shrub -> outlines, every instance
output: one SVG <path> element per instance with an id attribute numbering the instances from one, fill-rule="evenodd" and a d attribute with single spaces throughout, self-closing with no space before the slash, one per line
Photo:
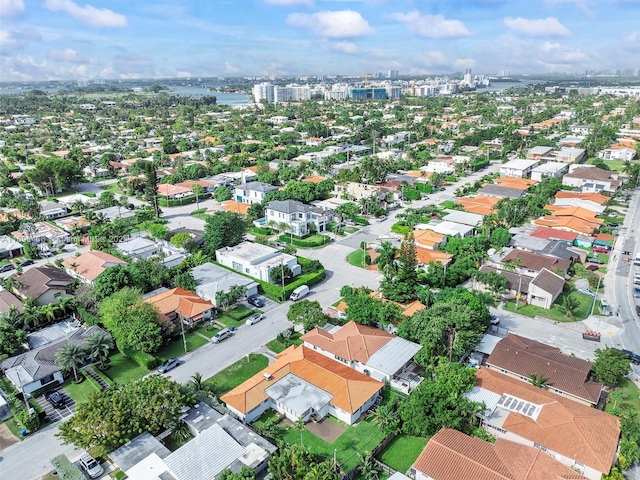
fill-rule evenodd
<path id="1" fill-rule="evenodd" d="M 38 430 L 40 426 L 40 420 L 37 410 L 31 413 L 24 407 L 14 409 L 13 413 L 17 421 L 23 428 L 29 432 L 34 432 Z"/>
<path id="2" fill-rule="evenodd" d="M 369 222 L 366 218 L 360 217 L 356 217 L 352 220 L 357 224 L 360 225 L 368 225 L 369 223 Z"/>
<path id="3" fill-rule="evenodd" d="M 252 312 L 252 310 L 243 305 L 239 305 L 226 313 L 226 315 L 237 321 L 239 321 L 249 316 Z"/>
<path id="4" fill-rule="evenodd" d="M 259 235 L 265 235 L 269 236 L 269 235 L 273 234 L 272 230 L 268 228 L 256 227 L 254 227 L 251 229 L 254 234 Z"/>
<path id="5" fill-rule="evenodd" d="M 161 361 L 152 355 L 148 353 L 135 351 L 131 351 L 130 358 L 136 362 L 140 366 L 148 370 L 152 370 L 160 365 Z"/>
<path id="6" fill-rule="evenodd" d="M 412 231 L 412 229 L 404 224 L 403 222 L 398 222 L 394 224 L 393 224 L 391 228 L 392 232 L 404 235 L 406 235 Z"/>
<path id="7" fill-rule="evenodd" d="M 81 470 L 64 455 L 60 455 L 53 458 L 51 462 L 61 480 L 85 480 L 85 477 Z"/>

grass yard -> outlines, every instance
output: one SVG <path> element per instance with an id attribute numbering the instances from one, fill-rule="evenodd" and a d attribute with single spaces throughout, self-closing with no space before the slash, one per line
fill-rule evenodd
<path id="1" fill-rule="evenodd" d="M 268 360 L 266 356 L 258 354 L 249 354 L 249 360 L 243 358 L 205 381 L 204 383 L 213 394 L 218 397 L 228 392 L 268 366 Z"/>
<path id="2" fill-rule="evenodd" d="M 571 322 L 584 320 L 590 313 L 593 300 L 591 296 L 573 292 L 569 294 L 577 300 L 579 304 L 574 313 L 574 317 L 570 318 L 566 316 L 566 311 L 563 306 L 563 298 L 568 294 L 563 292 L 559 296 L 549 310 L 536 306 L 519 304 L 517 311 L 513 301 L 507 302 L 504 308 L 509 311 L 514 312 L 533 318 L 536 316 L 546 317 L 559 322 Z"/>
<path id="3" fill-rule="evenodd" d="M 382 462 L 397 471 L 404 473 L 409 469 L 422 451 L 429 439 L 420 437 L 408 436 L 403 435 L 395 438 L 386 448 L 380 458 Z"/>
<path id="4" fill-rule="evenodd" d="M 216 327 L 200 325 L 196 329 L 197 332 L 209 338 L 209 339 L 213 337 L 220 329 Z"/>
<path id="5" fill-rule="evenodd" d="M 201 208 L 190 213 L 190 215 L 195 217 L 196 218 L 206 221 L 206 220 L 209 216 L 210 215 L 206 214 L 207 208 Z"/>
<path id="6" fill-rule="evenodd" d="M 623 391 L 624 397 L 623 401 L 618 401 L 616 405 L 617 409 L 621 410 L 625 409 L 637 412 L 640 412 L 640 390 L 629 378 L 624 378 L 619 388 Z M 605 407 L 605 411 L 610 412 L 614 406 L 614 400 L 609 400 Z"/>
<path id="7" fill-rule="evenodd" d="M 608 160 L 596 159 L 592 158 L 587 161 L 587 165 L 588 164 L 596 165 L 602 163 L 606 165 L 610 170 L 620 172 L 624 169 L 624 161 L 620 160 Z"/>
<path id="8" fill-rule="evenodd" d="M 20 433 L 21 428 L 14 417 L 12 417 L 3 422 L 9 430 L 18 440 L 22 441 L 23 439 L 22 435 Z"/>
<path id="9" fill-rule="evenodd" d="M 170 358 L 179 357 L 185 354 L 184 349 L 184 345 L 182 337 L 177 338 L 179 339 L 174 340 L 168 345 L 163 347 L 154 355 L 164 361 Z M 187 348 L 189 353 L 190 352 L 208 343 L 208 341 L 193 331 L 186 334 Z"/>
<path id="10" fill-rule="evenodd" d="M 275 353 L 280 353 L 290 346 L 293 345 L 301 345 L 302 341 L 300 339 L 302 333 L 296 332 L 291 335 L 285 342 L 282 342 L 277 338 L 271 341 L 266 344 L 269 349 Z"/>
<path id="11" fill-rule="evenodd" d="M 98 391 L 91 382 L 86 379 L 82 382 L 78 384 L 74 383 L 72 379 L 68 379 L 62 386 L 66 393 L 77 403 L 88 401 L 89 395 Z"/>
<path id="12" fill-rule="evenodd" d="M 362 249 L 357 249 L 347 255 L 346 259 L 348 263 L 354 266 L 361 268 L 366 268 L 366 265 L 363 264 L 363 257 L 364 253 Z M 367 265 L 370 264 L 370 256 L 367 252 L 366 255 L 368 260 Z"/>
<path id="13" fill-rule="evenodd" d="M 440 203 L 440 206 L 446 209 L 450 209 L 454 208 L 455 204 L 452 200 L 447 200 Z"/>
<path id="14" fill-rule="evenodd" d="M 378 426 L 372 423 L 365 421 L 360 421 L 357 425 L 348 427 L 333 443 L 329 443 L 321 439 L 305 429 L 302 433 L 302 443 L 314 453 L 322 456 L 326 458 L 332 458 L 335 451 L 339 463 L 344 471 L 348 471 L 352 468 L 359 462 L 360 458 L 358 454 L 363 454 L 367 451 L 371 451 L 384 437 Z M 299 431 L 289 425 L 288 427 L 282 430 L 281 439 L 290 444 L 299 444 L 301 436 Z M 330 417 L 325 421 L 337 421 Z"/>
<path id="15" fill-rule="evenodd" d="M 343 228 L 343 231 L 348 233 L 351 234 L 356 232 L 359 231 L 359 228 L 354 226 L 348 226 Z"/>
<path id="16" fill-rule="evenodd" d="M 132 360 L 126 357 L 119 352 L 118 352 L 110 356 L 110 368 L 104 372 L 112 380 L 120 384 L 124 384 L 142 377 L 148 373 L 148 370 L 142 367 Z"/>

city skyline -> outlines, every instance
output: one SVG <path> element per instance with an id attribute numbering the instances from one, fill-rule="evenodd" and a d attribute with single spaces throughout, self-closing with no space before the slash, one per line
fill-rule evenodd
<path id="1" fill-rule="evenodd" d="M 122 79 L 184 77 L 350 74 L 396 70 L 403 75 L 434 75 L 469 69 L 479 73 L 496 73 L 501 70 L 517 74 L 573 73 L 589 70 L 637 69 L 640 64 L 640 28 L 635 20 L 640 12 L 640 0 L 543 0 L 539 1 L 481 0 L 386 1 L 382 0 L 261 0 L 225 2 L 165 1 L 126 2 L 122 0 L 78 2 L 71 0 L 1 0 L 0 5 L 0 29 L 0 81 L 26 81 L 84 79 Z"/>

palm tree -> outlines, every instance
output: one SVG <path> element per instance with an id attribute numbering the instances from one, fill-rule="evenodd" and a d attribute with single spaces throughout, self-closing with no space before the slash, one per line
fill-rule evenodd
<path id="1" fill-rule="evenodd" d="M 549 380 L 549 378 L 541 374 L 531 373 L 528 376 L 532 384 L 533 385 L 540 388 L 545 388 L 546 384 Z"/>
<path id="2" fill-rule="evenodd" d="M 22 325 L 23 320 L 22 319 L 22 314 L 15 305 L 11 305 L 8 311 L 2 315 L 2 319 L 15 328 L 17 328 Z"/>
<path id="3" fill-rule="evenodd" d="M 574 318 L 576 309 L 580 306 L 580 302 L 574 297 L 570 295 L 566 295 L 563 299 L 563 306 L 565 310 L 565 316 L 568 318 Z"/>
<path id="4" fill-rule="evenodd" d="M 97 331 L 91 334 L 84 343 L 84 347 L 89 354 L 89 358 L 97 360 L 98 364 L 98 369 L 102 370 L 106 369 L 109 352 L 114 346 L 113 338 L 107 332 Z"/>
<path id="5" fill-rule="evenodd" d="M 74 312 L 76 308 L 76 304 L 74 298 L 70 297 L 63 297 L 65 298 L 61 298 L 57 305 L 60 311 L 61 311 L 63 315 L 72 313 Z"/>
<path id="6" fill-rule="evenodd" d="M 75 383 L 79 383 L 78 374 L 78 368 L 85 362 L 86 356 L 86 351 L 83 345 L 78 343 L 68 343 L 58 350 L 55 357 L 55 364 L 66 370 L 70 369 L 73 371 Z"/>
<path id="7" fill-rule="evenodd" d="M 59 312 L 59 308 L 57 305 L 53 304 L 48 304 L 41 307 L 40 308 L 40 312 L 42 316 L 45 319 L 49 322 L 53 322 L 56 318 L 58 310 Z"/>
<path id="8" fill-rule="evenodd" d="M 40 310 L 37 306 L 29 305 L 25 305 L 21 317 L 24 325 L 30 327 L 39 327 L 40 325 L 42 314 Z"/>
<path id="9" fill-rule="evenodd" d="M 190 380 L 188 381 L 188 385 L 192 388 L 197 392 L 203 391 L 205 390 L 205 386 L 203 382 L 203 378 L 201 373 L 197 372 L 192 375 L 192 376 Z"/>
<path id="10" fill-rule="evenodd" d="M 302 417 L 299 417 L 294 423 L 294 427 L 295 429 L 300 431 L 300 444 L 302 447 L 303 443 L 303 432 L 305 429 L 305 423 Z"/>
<path id="11" fill-rule="evenodd" d="M 396 253 L 397 249 L 389 242 L 385 242 L 387 241 L 381 243 L 380 247 L 376 250 L 379 255 L 377 259 L 377 264 L 378 268 L 385 277 L 389 279 L 395 275 L 396 271 L 396 266 L 395 261 Z"/>
<path id="12" fill-rule="evenodd" d="M 381 471 L 377 464 L 375 463 L 374 458 L 371 452 L 365 452 L 364 455 L 359 454 L 361 463 L 360 464 L 360 477 L 366 480 L 378 480 Z"/>

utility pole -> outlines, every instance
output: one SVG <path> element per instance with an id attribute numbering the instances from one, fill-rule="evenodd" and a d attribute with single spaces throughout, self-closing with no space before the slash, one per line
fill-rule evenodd
<path id="1" fill-rule="evenodd" d="M 519 273 L 519 277 L 518 290 L 516 296 L 515 308 L 517 311 L 518 306 L 518 302 L 520 298 L 521 293 L 521 289 L 522 275 L 523 274 Z"/>
<path id="2" fill-rule="evenodd" d="M 184 350 L 185 354 L 189 352 L 188 351 L 186 337 L 184 326 L 184 322 L 182 314 L 182 310 L 179 306 L 177 310 L 176 308 L 176 313 L 178 314 L 178 318 L 180 322 L 182 338 L 183 338 Z"/>
<path id="3" fill-rule="evenodd" d="M 590 316 L 592 316 L 595 308 L 595 306 L 597 295 L 600 285 L 602 277 L 603 276 L 598 276 L 598 282 L 595 294 L 593 297 L 592 303 L 590 311 Z M 599 327 L 599 321 L 598 323 L 598 329 Z"/>
<path id="4" fill-rule="evenodd" d="M 284 253 L 282 253 L 281 256 L 281 273 L 282 293 L 282 300 L 285 301 L 285 287 L 284 268 Z"/>

